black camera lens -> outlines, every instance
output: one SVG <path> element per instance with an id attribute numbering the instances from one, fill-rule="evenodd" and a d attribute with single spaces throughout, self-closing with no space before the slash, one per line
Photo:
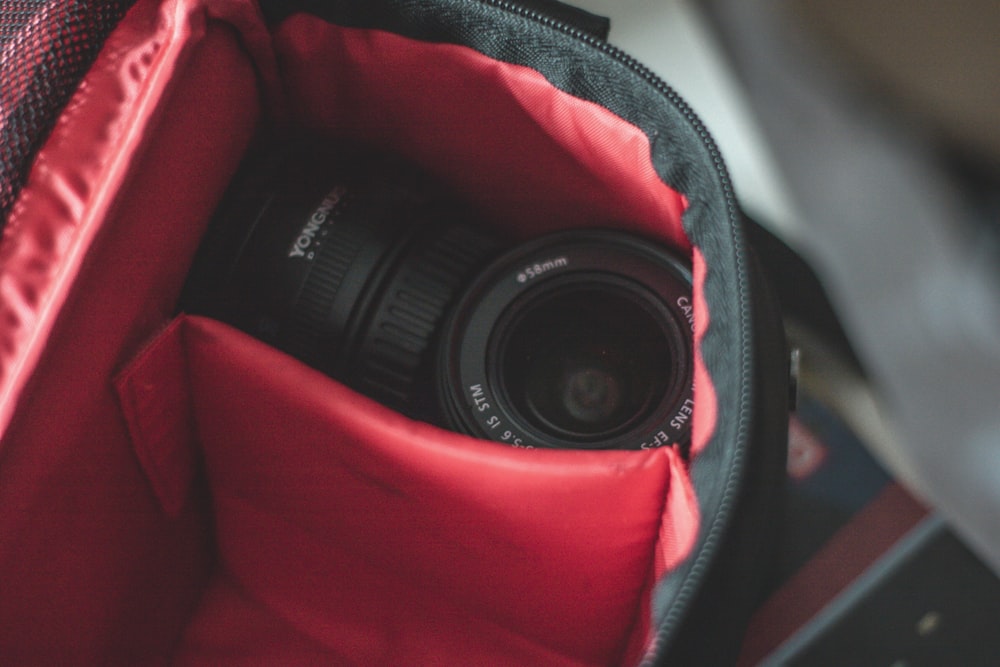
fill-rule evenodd
<path id="1" fill-rule="evenodd" d="M 183 297 L 183 309 L 220 318 L 409 416 L 437 423 L 464 433 L 517 445 L 569 448 L 641 448 L 685 442 L 691 409 L 692 348 L 690 328 L 691 279 L 685 265 L 663 247 L 614 231 L 575 231 L 556 234 L 523 244 L 494 261 L 506 243 L 473 224 L 473 216 L 418 170 L 396 158 L 337 144 L 295 145 L 282 160 L 265 151 L 238 177 L 199 251 Z"/>
<path id="2" fill-rule="evenodd" d="M 573 448 L 640 448 L 687 442 L 692 403 L 691 281 L 689 271 L 673 254 L 647 241 L 618 232 L 581 230 L 543 237 L 513 250 L 482 272 L 460 300 L 446 325 L 439 353 L 439 390 L 447 418 L 455 429 L 516 445 Z"/>
<path id="3" fill-rule="evenodd" d="M 341 143 L 286 146 L 282 159 L 266 148 L 249 161 L 228 194 L 197 256 L 182 299 L 184 309 L 222 319 L 387 405 L 417 418 L 432 419 L 437 412 L 432 390 L 430 348 L 449 305 L 476 268 L 496 254 L 501 242 L 469 224 L 467 211 L 415 167 L 397 158 Z"/>

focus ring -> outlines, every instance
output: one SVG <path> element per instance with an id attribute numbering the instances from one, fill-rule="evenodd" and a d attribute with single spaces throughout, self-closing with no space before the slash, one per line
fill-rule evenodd
<path id="1" fill-rule="evenodd" d="M 430 409 L 430 392 L 426 390 L 429 380 L 422 375 L 429 360 L 427 353 L 439 330 L 443 316 L 476 267 L 493 256 L 501 248 L 496 241 L 468 227 L 451 226 L 427 239 L 406 255 L 387 286 L 356 355 L 356 365 L 351 374 L 351 383 L 358 389 L 408 414 L 420 414 Z"/>

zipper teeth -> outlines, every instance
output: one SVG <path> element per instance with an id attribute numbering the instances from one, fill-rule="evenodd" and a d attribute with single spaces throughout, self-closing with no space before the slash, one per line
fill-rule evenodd
<path id="1" fill-rule="evenodd" d="M 737 443 L 730 474 L 727 478 L 719 510 L 706 535 L 703 548 L 699 551 L 671 606 L 659 624 L 646 656 L 641 663 L 642 667 L 653 666 L 658 648 L 669 638 L 675 625 L 680 622 L 703 578 L 721 541 L 723 529 L 728 525 L 730 516 L 741 485 L 739 472 L 744 469 L 749 429 L 748 418 L 749 386 L 752 373 L 749 350 L 751 342 L 751 335 L 744 335 L 740 354 L 743 383 L 741 390 Z M 733 239 L 738 275 L 744 275 L 747 267 L 741 235 L 737 223 L 735 197 L 729 174 L 716 143 L 702 121 L 672 87 L 638 60 L 619 48 L 582 30 L 541 13 L 506 0 L 476 0 L 483 4 L 507 11 L 564 33 L 604 53 L 634 72 L 661 93 L 683 116 L 697 133 L 712 159 L 726 200 L 727 214 Z M 749 333 L 752 329 L 748 308 L 741 308 L 741 331 Z M 748 304 L 749 296 L 746 285 L 741 282 L 738 288 L 741 304 Z"/>

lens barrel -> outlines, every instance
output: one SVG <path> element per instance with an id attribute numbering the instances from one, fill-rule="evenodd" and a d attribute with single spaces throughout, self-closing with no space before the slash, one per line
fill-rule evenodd
<path id="1" fill-rule="evenodd" d="M 468 212 L 417 169 L 398 158 L 347 145 L 293 146 L 280 161 L 268 149 L 250 161 L 227 196 L 196 258 L 182 302 L 185 310 L 220 318 L 360 391 L 412 417 L 434 420 L 437 413 L 432 387 L 430 348 L 449 305 L 477 268 L 497 254 L 502 242 L 468 224 Z"/>
<path id="2" fill-rule="evenodd" d="M 182 299 L 184 310 L 220 318 L 407 415 L 440 424 L 463 433 L 520 446 L 587 449 L 652 447 L 687 442 L 692 408 L 691 277 L 684 263 L 667 249 L 634 236 L 610 230 L 576 230 L 537 238 L 498 256 L 508 244 L 472 223 L 472 214 L 414 167 L 396 158 L 337 144 L 296 147 L 278 161 L 268 151 L 250 162 L 229 192 L 198 253 Z"/>

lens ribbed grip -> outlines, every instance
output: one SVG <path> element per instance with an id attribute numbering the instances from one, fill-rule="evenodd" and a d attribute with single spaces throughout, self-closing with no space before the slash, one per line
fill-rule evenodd
<path id="1" fill-rule="evenodd" d="M 375 313 L 356 359 L 353 384 L 360 390 L 409 414 L 418 414 L 426 410 L 432 385 L 423 374 L 428 358 L 427 352 L 436 336 L 443 316 L 461 288 L 466 284 L 474 270 L 499 249 L 497 242 L 467 227 L 451 227 L 428 239 L 405 258 L 388 286 Z"/>
<path id="2" fill-rule="evenodd" d="M 334 301 L 340 293 L 347 273 L 361 251 L 366 236 L 359 233 L 352 221 L 345 220 L 339 224 L 329 225 L 329 232 L 322 240 L 287 322 L 282 347 L 288 352 L 313 365 L 323 368 L 329 363 L 330 351 L 339 348 L 342 342 L 342 323 L 331 323 L 330 319 Z"/>

